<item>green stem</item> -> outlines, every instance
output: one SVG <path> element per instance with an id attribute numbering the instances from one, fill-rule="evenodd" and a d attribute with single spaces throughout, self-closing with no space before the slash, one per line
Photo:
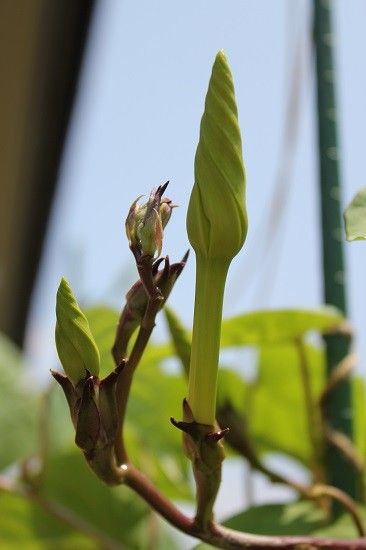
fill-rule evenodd
<path id="1" fill-rule="evenodd" d="M 216 405 L 216 395 L 222 314 L 224 290 L 229 263 L 225 261 L 205 258 L 197 255 L 196 266 L 196 283 L 194 317 L 189 381 L 188 402 L 196 422 L 203 424 L 213 425 L 215 421 Z"/>

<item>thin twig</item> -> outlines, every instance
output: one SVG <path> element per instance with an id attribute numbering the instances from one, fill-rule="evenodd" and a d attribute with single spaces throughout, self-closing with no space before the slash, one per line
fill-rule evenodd
<path id="1" fill-rule="evenodd" d="M 339 383 L 349 376 L 355 365 L 357 361 L 357 355 L 354 353 L 349 353 L 331 372 L 326 385 L 321 394 L 319 401 L 321 407 L 325 407 L 325 405 L 330 396 Z"/>
<path id="2" fill-rule="evenodd" d="M 351 440 L 344 434 L 333 429 L 329 425 L 325 425 L 324 429 L 326 438 L 330 443 L 342 451 L 343 454 L 348 460 L 357 470 L 361 474 L 365 472 L 365 462 L 362 457 L 358 452 Z"/>
<path id="3" fill-rule="evenodd" d="M 364 537 L 366 534 L 364 526 L 360 515 L 353 500 L 345 493 L 339 489 L 335 487 L 327 485 L 322 484 L 314 485 L 314 486 L 311 490 L 311 495 L 316 499 L 326 496 L 331 498 L 335 500 L 341 504 L 350 514 L 358 531 L 359 537 Z"/>

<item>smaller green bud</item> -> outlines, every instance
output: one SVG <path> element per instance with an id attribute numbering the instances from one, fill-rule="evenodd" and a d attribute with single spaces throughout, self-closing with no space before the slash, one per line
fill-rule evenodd
<path id="1" fill-rule="evenodd" d="M 131 250 L 137 255 L 145 254 L 153 257 L 161 254 L 163 239 L 163 230 L 166 226 L 171 216 L 172 209 L 175 207 L 170 199 L 162 196 L 169 182 L 160 187 L 150 193 L 148 202 L 141 206 L 138 205 L 139 197 L 132 203 L 125 224 L 127 236 Z"/>
<path id="2" fill-rule="evenodd" d="M 161 219 L 156 209 L 147 207 L 147 210 L 143 220 L 137 227 L 137 235 L 140 242 L 142 253 L 147 254 L 153 257 L 157 254 L 158 257 L 161 254 L 163 237 L 163 228 Z"/>
<path id="3" fill-rule="evenodd" d="M 141 212 L 142 208 L 138 205 L 138 201 L 140 200 L 143 195 L 140 195 L 132 204 L 129 210 L 125 223 L 126 233 L 130 247 L 138 246 L 138 240 L 137 236 L 136 231 L 138 225 L 142 219 Z"/>
<path id="4" fill-rule="evenodd" d="M 56 347 L 61 363 L 66 374 L 75 387 L 87 375 L 87 371 L 92 375 L 97 377 L 99 373 L 99 369 L 100 361 L 99 352 L 89 327 L 88 321 L 79 306 L 66 279 L 62 278 L 57 292 L 56 307 L 56 317 L 57 319 L 55 333 Z"/>

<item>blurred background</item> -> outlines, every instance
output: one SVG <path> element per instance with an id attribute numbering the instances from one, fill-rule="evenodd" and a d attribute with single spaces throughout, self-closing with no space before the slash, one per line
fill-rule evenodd
<path id="1" fill-rule="evenodd" d="M 189 0 L 185 2 L 108 0 L 20 1 L 2 0 L 0 7 L 0 66 L 2 78 L 0 96 L 0 329 L 25 350 L 28 364 L 44 382 L 57 361 L 53 342 L 55 294 L 61 276 L 67 276 L 82 304 L 106 304 L 120 308 L 127 290 L 137 277 L 124 232 L 124 218 L 133 199 L 170 179 L 169 195 L 178 206 L 165 233 L 163 253 L 177 261 L 189 246 L 184 225 L 193 176 L 193 163 L 203 105 L 213 59 L 219 49 L 224 48 L 233 72 L 243 140 L 243 151 L 247 174 L 247 203 L 250 227 L 245 249 L 234 261 L 228 280 L 224 310 L 226 316 L 255 309 L 282 307 L 314 307 L 323 303 L 314 52 L 312 34 L 312 3 L 306 0 L 249 1 Z M 366 108 L 365 32 L 366 4 L 363 0 L 333 0 L 333 16 L 342 204 L 343 208 L 364 183 Z M 345 244 L 346 274 L 349 317 L 356 330 L 355 347 L 359 355 L 358 372 L 365 374 L 366 341 L 365 336 L 366 317 L 365 300 L 366 256 L 362 243 Z M 170 303 L 189 327 L 192 320 L 194 287 L 193 256 L 173 292 Z M 221 514 L 243 505 L 229 500 L 230 488 L 220 502 Z M 166 339 L 164 321 L 159 319 L 155 339 Z M 272 488 L 277 494 L 288 489 Z"/>

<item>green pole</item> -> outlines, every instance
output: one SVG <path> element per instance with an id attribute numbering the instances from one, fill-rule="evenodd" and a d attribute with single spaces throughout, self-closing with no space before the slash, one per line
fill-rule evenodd
<path id="1" fill-rule="evenodd" d="M 345 272 L 341 210 L 341 187 L 339 169 L 339 150 L 337 138 L 337 130 L 335 90 L 335 74 L 333 62 L 333 49 L 334 35 L 332 31 L 332 16 L 331 12 L 332 2 L 328 0 L 314 0 L 314 35 L 316 55 L 317 97 L 318 123 L 319 155 L 323 258 L 324 298 L 326 303 L 337 307 L 346 314 Z M 328 402 L 326 412 L 327 420 L 332 428 L 342 433 L 351 439 L 353 434 L 352 417 L 351 387 L 349 378 L 341 382 L 332 393 Z M 356 497 L 356 474 L 353 468 L 338 449 L 329 444 L 326 449 L 326 461 L 329 483 L 348 493 L 352 497 Z M 349 352 L 349 337 L 338 335 L 325 337 L 328 376 L 338 364 Z"/>

